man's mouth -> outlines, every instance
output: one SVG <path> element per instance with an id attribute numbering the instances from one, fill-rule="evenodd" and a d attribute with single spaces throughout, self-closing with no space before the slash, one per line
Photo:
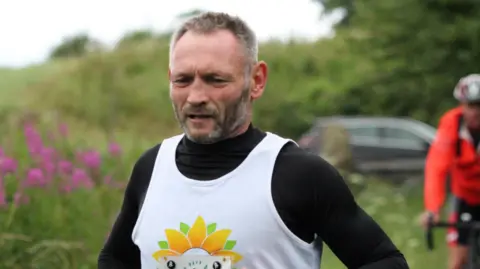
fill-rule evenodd
<path id="1" fill-rule="evenodd" d="M 187 118 L 192 119 L 205 119 L 212 118 L 212 115 L 204 114 L 189 114 L 188 113 Z"/>

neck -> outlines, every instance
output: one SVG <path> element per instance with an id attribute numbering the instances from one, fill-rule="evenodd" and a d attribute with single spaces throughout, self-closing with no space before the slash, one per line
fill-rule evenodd
<path id="1" fill-rule="evenodd" d="M 248 131 L 248 129 L 252 126 L 251 122 L 247 122 L 241 126 L 235 131 L 230 135 L 226 138 L 229 139 L 230 139 L 241 135 Z"/>
<path id="2" fill-rule="evenodd" d="M 227 149 L 236 149 L 246 141 L 250 140 L 254 133 L 254 128 L 252 124 L 248 123 L 237 131 L 229 137 L 223 140 L 214 143 L 208 144 L 202 144 L 194 142 L 189 139 L 185 136 L 184 139 L 185 146 L 191 149 L 200 150 L 206 150 L 211 151 L 220 150 L 224 151 Z"/>

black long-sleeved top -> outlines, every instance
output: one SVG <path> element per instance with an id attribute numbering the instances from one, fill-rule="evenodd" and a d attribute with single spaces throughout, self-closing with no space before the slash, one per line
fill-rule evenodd
<path id="1" fill-rule="evenodd" d="M 320 157 L 306 152 L 292 143 L 284 146 L 277 158 L 274 169 L 271 188 L 275 206 L 281 218 L 289 229 L 300 238 L 309 243 L 313 241 L 315 234 L 322 239 L 346 266 L 351 269 L 409 269 L 406 260 L 378 224 L 358 206 L 343 179 L 335 169 Z M 131 236 L 151 177 L 154 164 L 160 145 L 157 145 L 144 153 L 136 163 L 126 190 L 122 208 L 109 237 L 99 256 L 98 269 L 141 269 L 139 248 L 132 242 Z M 265 137 L 265 133 L 251 126 L 247 132 L 239 136 L 218 143 L 206 145 L 196 144 L 184 137 L 176 150 L 176 161 L 178 168 L 186 177 L 201 180 L 212 180 L 232 171 L 243 161 L 254 147 Z"/>

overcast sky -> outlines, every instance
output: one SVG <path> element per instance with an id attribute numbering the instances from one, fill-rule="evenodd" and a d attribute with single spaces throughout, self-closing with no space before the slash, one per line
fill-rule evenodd
<path id="1" fill-rule="evenodd" d="M 108 44 L 113 44 L 127 31 L 149 28 L 158 31 L 168 28 L 178 14 L 197 8 L 205 10 L 222 11 L 238 15 L 247 21 L 256 32 L 259 38 L 263 40 L 273 37 L 280 38 L 287 38 L 291 36 L 313 39 L 330 33 L 332 19 L 320 22 L 319 17 L 321 10 L 319 6 L 310 0 L 174 0 L 167 1 L 155 0 L 44 0 L 6 0 L 0 3 L 0 66 L 22 66 L 43 61 L 52 47 L 62 41 L 62 37 L 84 32 Z"/>

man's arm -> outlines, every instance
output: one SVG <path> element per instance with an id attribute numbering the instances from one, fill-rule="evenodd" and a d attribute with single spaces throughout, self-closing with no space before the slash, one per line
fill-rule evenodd
<path id="1" fill-rule="evenodd" d="M 126 189 L 122 206 L 111 232 L 98 258 L 98 269 L 137 269 L 141 268 L 140 253 L 139 249 L 132 241 L 132 235 L 133 229 L 136 223 L 140 208 L 142 198 L 148 187 L 157 153 L 160 145 L 158 145 L 143 154 L 134 166 L 131 177 Z"/>
<path id="2" fill-rule="evenodd" d="M 396 247 L 390 239 L 380 227 L 364 210 L 359 207 L 349 189 L 341 176 L 336 169 L 322 160 L 320 160 L 316 166 L 317 173 L 315 174 L 316 180 L 313 186 L 314 192 L 314 225 L 315 231 L 346 266 L 351 269 L 408 269 L 409 267 L 403 255 Z"/>
<path id="3" fill-rule="evenodd" d="M 98 269 L 115 269 L 140 268 L 140 254 L 138 248 L 132 241 L 131 237 L 133 229 L 137 219 L 138 212 L 137 203 L 135 197 L 133 182 L 135 182 L 134 172 L 126 189 L 124 200 L 121 210 L 114 224 L 111 232 L 98 258 Z"/>
<path id="4" fill-rule="evenodd" d="M 317 155 L 308 153 L 293 144 L 287 144 L 282 150 L 277 158 L 272 179 L 272 197 L 278 213 L 288 229 L 300 239 L 306 242 L 311 243 L 316 235 L 325 242 L 341 261 L 350 269 L 409 269 L 405 259 L 389 238 L 371 217 L 366 214 L 356 203 L 353 196 L 341 176 L 334 167 Z"/>
<path id="5" fill-rule="evenodd" d="M 453 121 L 448 117 L 441 119 L 436 136 L 429 150 L 426 160 L 425 168 L 424 197 L 426 210 L 438 214 L 445 201 L 446 191 L 446 179 L 454 157 L 455 152 L 456 138 L 451 136 L 452 130 L 457 130 L 455 125 L 456 121 Z"/>

